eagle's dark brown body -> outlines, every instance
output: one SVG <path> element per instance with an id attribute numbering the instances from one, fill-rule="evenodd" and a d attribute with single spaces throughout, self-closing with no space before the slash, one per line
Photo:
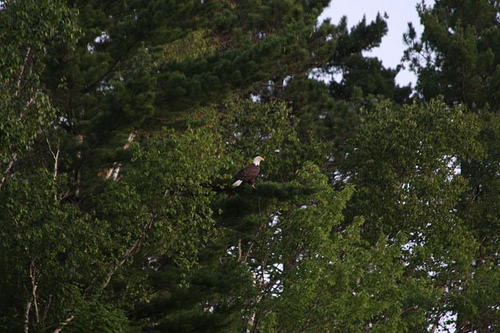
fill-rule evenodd
<path id="1" fill-rule="evenodd" d="M 233 181 L 233 187 L 236 187 L 240 185 L 244 182 L 247 182 L 253 186 L 251 187 L 255 187 L 255 183 L 256 179 L 258 176 L 260 171 L 260 167 L 259 165 L 261 160 L 265 160 L 261 157 L 259 156 L 254 159 L 253 163 L 246 167 L 242 169 L 234 176 Z"/>
<path id="2" fill-rule="evenodd" d="M 260 171 L 260 167 L 256 165 L 252 164 L 251 164 L 238 172 L 234 177 L 233 179 L 233 183 L 237 183 L 240 179 L 242 182 L 247 182 L 254 186 L 255 182 L 256 179 Z"/>

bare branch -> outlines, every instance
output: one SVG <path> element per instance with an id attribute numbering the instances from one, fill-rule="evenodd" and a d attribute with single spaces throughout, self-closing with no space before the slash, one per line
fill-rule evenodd
<path id="1" fill-rule="evenodd" d="M 58 177 L 58 166 L 60 150 L 60 140 L 58 141 L 57 148 L 56 152 L 53 151 L 52 147 L 48 138 L 49 137 L 46 137 L 46 141 L 48 145 L 49 150 L 51 153 L 53 157 L 54 161 L 54 166 L 53 177 L 54 181 L 56 181 Z M 57 201 L 57 190 L 55 190 L 54 196 L 54 200 Z"/>
<path id="2" fill-rule="evenodd" d="M 118 264 L 114 265 L 110 271 L 109 271 L 105 280 L 100 289 L 100 294 L 107 287 L 111 279 L 114 274 L 126 261 L 131 256 L 138 250 L 140 243 L 142 238 L 139 238 L 135 240 L 130 248 L 128 248 L 124 255 Z"/>
<path id="3" fill-rule="evenodd" d="M 31 308 L 32 302 L 30 299 L 27 303 L 25 315 L 25 321 L 24 319 L 25 327 L 25 333 L 28 333 L 29 331 L 29 315 Z"/>
<path id="4" fill-rule="evenodd" d="M 9 164 L 3 174 L 3 176 L 0 182 L 0 189 L 1 189 L 5 182 L 8 174 L 12 168 L 14 164 L 17 157 L 17 156 L 16 152 L 13 156 L 12 160 L 9 163 Z"/>
<path id="5" fill-rule="evenodd" d="M 34 101 L 34 97 L 31 97 L 25 104 L 24 108 L 27 109 Z M 22 113 L 20 117 L 22 118 Z"/>
<path id="6" fill-rule="evenodd" d="M 60 333 L 64 327 L 65 326 L 66 326 L 74 319 L 74 315 L 72 315 L 60 323 L 58 328 L 54 330 L 54 332 L 52 333 Z"/>
<path id="7" fill-rule="evenodd" d="M 35 314 L 37 323 L 41 322 L 40 321 L 38 304 L 37 297 L 37 286 L 38 288 L 37 279 L 37 275 L 36 268 L 34 260 L 33 260 L 30 265 L 30 275 L 32 286 L 32 301 L 34 305 L 35 309 Z"/>
<path id="8" fill-rule="evenodd" d="M 44 309 L 44 310 L 42 318 L 42 322 L 45 321 L 46 318 L 52 301 L 52 296 L 53 298 L 52 294 L 48 296 L 50 297 L 49 298 L 47 303 Z"/>
<path id="9" fill-rule="evenodd" d="M 46 138 L 46 141 L 48 145 L 49 150 L 51 153 L 54 159 L 54 177 L 53 175 L 54 180 L 57 180 L 58 174 L 58 162 L 60 151 L 60 140 L 58 143 L 56 152 L 53 151 L 52 147 L 48 138 Z"/>
<path id="10" fill-rule="evenodd" d="M 112 168 L 111 168 L 107 170 L 105 179 L 107 180 L 111 178 L 111 179 L 115 181 L 118 179 L 121 166 L 121 163 L 117 162 L 114 162 Z M 129 136 L 126 143 L 123 147 L 123 149 L 128 149 L 134 140 L 136 136 L 136 132 L 134 130 Z"/>
<path id="11" fill-rule="evenodd" d="M 78 197 L 80 196 L 81 173 L 80 167 L 77 167 L 76 171 L 75 169 L 76 175 L 76 183 L 75 196 Z M 84 138 L 83 135 L 80 134 L 75 136 L 78 145 L 81 146 Z M 76 156 L 77 160 L 81 160 L 82 158 L 82 154 L 81 150 L 79 150 L 76 152 Z"/>
<path id="12" fill-rule="evenodd" d="M 251 242 L 245 255 L 242 261 L 245 262 L 247 262 L 248 258 L 252 248 L 253 248 L 254 242 Z"/>
<path id="13" fill-rule="evenodd" d="M 144 237 L 144 233 L 138 237 L 126 251 L 119 263 L 114 265 L 108 273 L 105 280 L 100 289 L 100 294 L 107 287 L 112 277 L 117 270 L 133 255 L 139 250 L 142 241 Z M 154 217 L 150 217 L 152 218 L 144 225 L 144 231 L 150 229 L 153 223 Z"/>
<path id="14" fill-rule="evenodd" d="M 102 294 L 103 290 L 108 286 L 111 279 L 115 272 L 134 254 L 139 250 L 140 244 L 144 237 L 144 234 L 140 235 L 126 251 L 122 258 L 118 264 L 114 265 L 108 273 L 104 282 L 101 286 L 100 291 L 99 289 L 99 294 Z M 75 317 L 73 313 L 70 316 L 59 324 L 59 327 L 52 333 L 60 333 L 64 327 L 64 326 L 68 325 Z M 150 229 L 154 221 L 154 217 L 150 217 L 152 218 L 145 224 L 144 229 L 146 230 Z"/>
<path id="15" fill-rule="evenodd" d="M 21 83 L 24 71 L 29 57 L 31 52 L 31 48 L 29 47 L 28 46 L 24 61 L 23 65 L 17 79 L 16 85 L 17 89 L 15 95 L 16 97 L 19 96 L 20 92 Z"/>
<path id="16" fill-rule="evenodd" d="M 241 261 L 242 257 L 242 242 L 241 237 L 238 241 L 238 261 Z"/>
<path id="17" fill-rule="evenodd" d="M 114 181 L 116 181 L 118 178 L 121 166 L 121 163 L 114 162 L 114 167 L 113 167 L 111 176 Z"/>
<path id="18" fill-rule="evenodd" d="M 131 144 L 134 140 L 136 136 L 136 132 L 134 132 L 136 131 L 132 132 L 129 136 L 127 140 L 127 142 L 124 146 L 124 147 L 122 148 L 127 149 L 129 148 Z"/>

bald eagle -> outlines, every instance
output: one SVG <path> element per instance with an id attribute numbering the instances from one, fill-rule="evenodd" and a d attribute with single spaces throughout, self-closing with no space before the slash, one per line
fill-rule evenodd
<path id="1" fill-rule="evenodd" d="M 240 186 L 243 182 L 249 182 L 254 189 L 255 187 L 255 181 L 259 173 L 260 169 L 260 162 L 265 159 L 259 156 L 258 156 L 253 159 L 253 163 L 246 167 L 240 170 L 234 177 L 232 187 L 236 187 Z"/>

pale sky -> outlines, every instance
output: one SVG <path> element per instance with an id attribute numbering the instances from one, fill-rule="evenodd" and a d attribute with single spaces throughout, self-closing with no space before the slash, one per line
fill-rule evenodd
<path id="1" fill-rule="evenodd" d="M 382 15 L 386 12 L 389 17 L 386 21 L 388 25 L 388 33 L 382 40 L 381 46 L 370 52 L 365 52 L 364 55 L 377 57 L 382 61 L 384 66 L 393 68 L 400 63 L 405 47 L 403 40 L 403 33 L 407 31 L 407 23 L 411 21 L 419 34 L 423 29 L 416 11 L 416 6 L 422 0 L 380 0 L 376 1 L 370 0 L 332 0 L 330 4 L 321 15 L 319 19 L 320 22 L 327 18 L 331 18 L 332 24 L 337 24 L 342 16 L 347 16 L 348 27 L 355 26 L 365 14 L 368 23 L 375 19 L 378 12 Z M 414 74 L 407 70 L 401 70 L 396 77 L 396 82 L 401 85 L 405 85 L 411 82 L 414 88 L 417 79 Z M 425 0 L 426 5 L 433 5 L 434 0 Z"/>

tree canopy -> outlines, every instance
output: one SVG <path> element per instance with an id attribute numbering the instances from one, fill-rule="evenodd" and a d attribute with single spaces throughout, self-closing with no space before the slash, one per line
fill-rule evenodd
<path id="1" fill-rule="evenodd" d="M 500 242 L 500 121 L 498 109 L 500 50 L 498 31 L 500 8 L 497 1 L 436 1 L 432 7 L 423 2 L 416 9 L 425 28 L 419 37 L 411 24 L 404 36 L 408 48 L 397 68 L 385 68 L 380 60 L 362 53 L 379 45 L 387 30 L 386 15 L 348 27 L 345 17 L 338 22 L 316 22 L 329 1 L 278 0 L 118 1 L 11 0 L 0 2 L 0 306 L 0 332 L 362 332 L 370 330 L 382 332 L 491 332 L 500 330 Z M 232 189 L 232 176 L 259 155 L 264 157 L 255 190 L 248 183 Z M 418 86 L 398 86 L 394 77 L 405 64 L 418 75 Z M 340 80 L 323 80 L 341 73 Z"/>

